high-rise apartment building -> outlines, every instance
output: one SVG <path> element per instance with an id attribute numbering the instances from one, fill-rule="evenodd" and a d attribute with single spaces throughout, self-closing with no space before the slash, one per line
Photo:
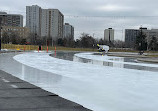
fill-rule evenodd
<path id="1" fill-rule="evenodd" d="M 106 29 L 104 31 L 104 40 L 111 42 L 115 41 L 114 40 L 114 29 L 110 28 Z"/>
<path id="2" fill-rule="evenodd" d="M 0 12 L 0 25 L 3 26 L 8 26 L 19 27 L 23 27 L 23 16 L 18 14 L 8 14 L 5 12 Z"/>
<path id="3" fill-rule="evenodd" d="M 47 29 L 50 29 L 50 25 L 51 25 L 49 17 L 49 13 L 48 9 L 42 9 L 41 12 L 41 22 L 42 20 L 41 24 L 42 28 L 41 26 L 41 36 L 44 37 L 50 37 L 50 30 Z"/>
<path id="4" fill-rule="evenodd" d="M 42 37 L 52 38 L 52 43 L 58 39 L 58 38 L 62 38 L 63 36 L 63 31 L 64 19 L 64 15 L 57 9 L 43 9 L 40 7 L 36 5 L 31 5 L 33 6 L 27 6 L 26 9 L 26 27 L 30 28 L 30 30 L 31 32 L 36 34 Z"/>
<path id="5" fill-rule="evenodd" d="M 44 37 L 51 37 L 53 41 L 55 41 L 59 38 L 62 38 L 63 36 L 63 31 L 64 15 L 57 9 L 42 9 L 41 12 L 41 36 Z"/>
<path id="6" fill-rule="evenodd" d="M 61 38 L 63 37 L 63 33 L 64 19 L 64 15 L 57 9 L 53 9 L 52 17 L 53 15 L 52 22 L 52 28 L 53 30 L 51 34 L 52 34 L 52 39 L 56 39 Z"/>
<path id="7" fill-rule="evenodd" d="M 39 36 L 41 35 L 41 7 L 40 7 L 36 5 L 31 5 L 33 6 L 26 6 L 26 27 L 30 29 L 30 32 L 35 34 Z"/>
<path id="8" fill-rule="evenodd" d="M 69 38 L 74 39 L 74 27 L 68 23 L 65 23 L 64 28 L 64 38 Z"/>

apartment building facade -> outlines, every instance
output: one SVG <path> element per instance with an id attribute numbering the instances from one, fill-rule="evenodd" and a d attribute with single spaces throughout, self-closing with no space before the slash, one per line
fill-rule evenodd
<path id="1" fill-rule="evenodd" d="M 0 25 L 3 26 L 8 26 L 19 27 L 23 27 L 23 16 L 19 14 L 8 14 L 5 12 L 0 12 Z"/>
<path id="2" fill-rule="evenodd" d="M 72 38 L 70 39 L 74 40 L 74 27 L 68 23 L 65 23 L 64 28 L 64 38 L 69 38 L 67 39 Z"/>
<path id="3" fill-rule="evenodd" d="M 110 28 L 106 29 L 104 31 L 104 40 L 111 42 L 114 42 L 114 29 Z"/>
<path id="4" fill-rule="evenodd" d="M 57 9 L 42 9 L 41 14 L 41 36 L 44 37 L 48 37 L 50 38 L 51 36 L 52 40 L 56 41 L 58 38 L 62 38 L 63 36 L 63 29 L 64 19 L 64 15 Z"/>
<path id="5" fill-rule="evenodd" d="M 142 28 L 138 29 L 125 29 L 125 43 L 128 44 L 129 49 L 130 48 L 134 48 L 136 43 L 136 41 L 137 35 L 138 37 L 142 30 L 142 33 L 146 35 L 146 41 L 149 46 L 150 40 L 151 42 L 152 37 L 156 37 L 158 40 L 158 29 L 153 29 L 149 30 L 146 28 Z"/>
<path id="6" fill-rule="evenodd" d="M 125 43 L 129 45 L 126 47 L 133 48 L 135 47 L 136 40 L 136 37 L 139 35 L 140 31 L 139 29 L 125 29 Z"/>
<path id="7" fill-rule="evenodd" d="M 152 37 L 156 37 L 158 41 L 158 29 L 150 29 L 152 30 L 148 30 L 146 33 L 147 39 L 147 43 L 149 44 L 152 38 Z"/>
<path id="8" fill-rule="evenodd" d="M 30 29 L 30 32 L 35 34 L 39 36 L 41 35 L 41 7 L 40 7 L 36 5 L 31 5 L 33 6 L 26 6 L 26 27 Z"/>
<path id="9" fill-rule="evenodd" d="M 23 27 L 18 27 L 6 26 L 2 26 L 1 34 L 4 35 L 2 34 L 6 32 L 7 33 L 12 33 L 12 32 L 18 35 L 20 38 L 25 39 L 29 36 L 30 31 L 29 28 Z"/>

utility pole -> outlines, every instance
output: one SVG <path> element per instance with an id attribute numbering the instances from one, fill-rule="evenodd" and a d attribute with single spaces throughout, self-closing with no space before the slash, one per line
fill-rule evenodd
<path id="1" fill-rule="evenodd" d="M 121 48 L 123 49 L 123 32 L 124 34 L 123 29 L 122 27 L 122 42 L 121 46 L 122 44 Z"/>
<path id="2" fill-rule="evenodd" d="M 110 29 L 112 28 L 109 28 L 109 42 L 111 42 L 110 37 Z"/>
<path id="3" fill-rule="evenodd" d="M 0 52 L 1 50 L 1 31 L 2 27 L 1 29 L 2 22 L 2 19 L 0 19 Z"/>
<path id="4" fill-rule="evenodd" d="M 143 52 L 142 51 L 142 43 L 143 45 L 142 40 L 142 27 L 140 27 L 141 31 L 140 36 L 140 41 L 139 46 L 140 50 L 139 51 L 141 52 L 139 52 L 141 56 Z"/>
<path id="5" fill-rule="evenodd" d="M 95 34 L 96 33 L 93 33 L 93 39 Z"/>
<path id="6" fill-rule="evenodd" d="M 2 42 L 1 38 L 2 40 L 2 34 L 1 36 L 2 32 L 1 34 L 2 29 L 1 24 L 0 22 L 0 52 L 1 50 L 1 40 Z"/>
<path id="7" fill-rule="evenodd" d="M 109 32 L 109 44 L 111 47 L 111 33 L 110 35 L 111 31 L 109 31 L 113 28 L 108 28 Z"/>

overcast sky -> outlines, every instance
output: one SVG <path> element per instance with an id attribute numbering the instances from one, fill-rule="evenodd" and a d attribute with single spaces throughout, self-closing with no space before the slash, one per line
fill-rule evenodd
<path id="1" fill-rule="evenodd" d="M 124 38 L 124 29 L 129 28 L 139 28 L 141 25 L 150 29 L 153 28 L 157 28 L 158 30 L 158 1 L 156 0 L 103 0 L 53 0 L 0 0 L 0 11 L 4 11 L 11 14 L 22 14 L 24 17 L 24 26 L 25 24 L 26 10 L 26 6 L 37 5 L 38 5 L 42 8 L 55 8 L 60 10 L 64 15 L 64 22 L 67 22 L 74 26 L 75 30 L 75 39 L 79 38 L 80 34 L 84 32 L 89 34 L 94 37 L 99 39 L 104 37 L 104 29 L 109 28 L 109 27 L 115 29 L 115 39 L 123 40 Z"/>

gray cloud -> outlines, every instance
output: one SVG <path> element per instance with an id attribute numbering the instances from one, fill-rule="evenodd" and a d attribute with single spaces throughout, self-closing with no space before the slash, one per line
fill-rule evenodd
<path id="1" fill-rule="evenodd" d="M 116 39 L 123 39 L 122 37 L 122 33 L 125 28 L 139 28 L 140 25 L 143 25 L 144 27 L 153 28 L 158 28 L 158 17 L 127 17 L 130 16 L 158 16 L 157 8 L 158 1 L 156 0 L 149 1 L 141 0 L 110 0 L 112 1 L 106 0 L 77 0 L 79 1 L 73 0 L 25 0 L 27 1 L 21 0 L 1 0 L 0 9 L 2 11 L 8 11 L 6 12 L 11 13 L 22 14 L 24 17 L 24 22 L 25 20 L 25 14 L 26 6 L 33 5 L 38 5 L 42 7 L 43 8 L 56 8 L 60 10 L 65 16 L 65 22 L 69 22 L 71 24 L 75 27 L 75 38 L 79 37 L 80 33 L 84 32 L 88 33 L 92 35 L 94 34 L 96 38 L 103 38 L 104 29 L 110 27 L 114 28 L 116 31 L 115 30 Z M 105 17 L 107 16 L 112 16 L 110 17 Z M 67 16 L 70 15 L 72 16 Z"/>

